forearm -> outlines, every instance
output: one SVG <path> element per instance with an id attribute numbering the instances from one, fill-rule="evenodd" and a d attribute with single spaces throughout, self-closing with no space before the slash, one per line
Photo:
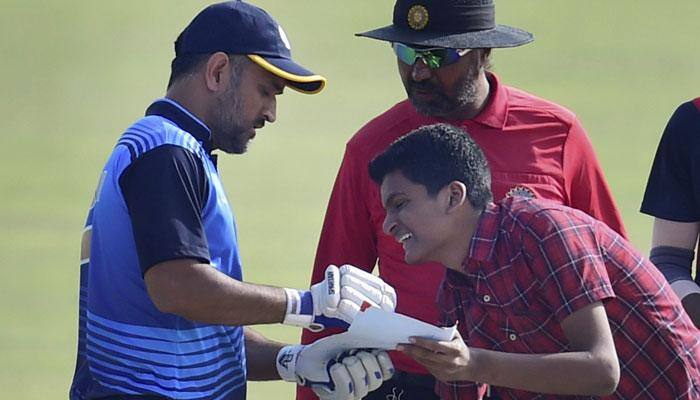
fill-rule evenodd
<path id="1" fill-rule="evenodd" d="M 253 381 L 278 380 L 280 379 L 276 366 L 276 357 L 279 351 L 285 345 L 268 339 L 259 333 L 248 327 L 245 327 L 246 360 L 247 364 L 247 379 Z"/>
<path id="2" fill-rule="evenodd" d="M 666 220 L 659 218 L 655 218 L 653 225 L 651 248 L 663 246 L 667 246 L 691 250 L 695 249 L 700 231 L 700 222 L 681 222 Z"/>
<path id="3" fill-rule="evenodd" d="M 178 315 L 189 320 L 211 324 L 234 325 L 250 325 L 283 322 L 286 308 L 286 297 L 284 289 L 240 282 L 218 271 L 210 265 L 193 263 L 192 260 L 175 260 L 153 266 L 146 274 L 145 278 L 150 296 L 160 311 Z"/>
<path id="4" fill-rule="evenodd" d="M 664 276 L 669 283 L 671 287 L 681 301 L 683 307 L 691 318 L 696 326 L 700 326 L 700 288 L 697 283 L 697 279 L 694 281 L 691 274 L 694 255 L 694 250 L 675 247 L 662 246 L 652 248 L 649 259 Z"/>
<path id="5" fill-rule="evenodd" d="M 475 348 L 470 348 L 470 354 L 473 359 L 469 366 L 464 368 L 461 380 L 487 383 L 491 385 L 525 390 L 540 393 L 567 395 L 605 395 L 614 391 L 617 384 L 618 367 L 612 363 L 617 361 L 604 356 L 597 356 L 590 352 L 571 352 L 551 354 L 525 354 L 507 353 Z"/>
<path id="6" fill-rule="evenodd" d="M 672 288 L 681 300 L 684 308 L 691 318 L 696 326 L 700 327 L 700 288 L 697 284 L 698 280 L 693 281 L 691 274 L 693 260 L 700 230 L 700 222 L 679 222 L 655 218 L 653 227 L 652 244 L 650 259 L 671 283 Z"/>

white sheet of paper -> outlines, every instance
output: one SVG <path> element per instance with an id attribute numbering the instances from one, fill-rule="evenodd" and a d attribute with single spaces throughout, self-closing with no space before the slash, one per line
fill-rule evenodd
<path id="1" fill-rule="evenodd" d="M 455 336 L 456 326 L 444 328 L 434 326 L 401 314 L 385 311 L 378 308 L 369 308 L 356 316 L 348 331 L 323 338 L 312 344 L 314 351 L 310 353 L 316 359 L 311 362 L 313 366 L 315 362 L 317 366 L 304 375 L 309 379 L 321 381 L 327 379 L 326 372 L 326 366 L 339 354 L 350 349 L 383 349 L 388 350 L 395 349 L 399 343 L 408 343 L 409 337 L 416 336 L 446 341 L 450 340 Z"/>
<path id="2" fill-rule="evenodd" d="M 451 327 L 438 327 L 401 314 L 386 311 L 375 307 L 367 309 L 356 316 L 348 330 L 350 337 L 360 343 L 364 343 L 362 347 L 371 348 L 393 349 L 400 343 L 408 343 L 411 336 L 415 336 L 444 341 L 449 341 L 454 337 L 456 330 L 456 325 Z"/>
<path id="3" fill-rule="evenodd" d="M 303 357 L 309 357 L 306 362 L 314 367 L 304 373 L 305 378 L 319 382 L 328 380 L 327 365 L 339 354 L 350 349 L 375 349 L 394 350 L 399 343 L 408 343 L 409 336 L 417 336 L 439 340 L 451 340 L 457 330 L 457 325 L 447 328 L 440 328 L 403 315 L 385 311 L 374 307 L 358 313 L 347 332 L 337 334 L 320 339 L 309 345 L 314 349 Z"/>

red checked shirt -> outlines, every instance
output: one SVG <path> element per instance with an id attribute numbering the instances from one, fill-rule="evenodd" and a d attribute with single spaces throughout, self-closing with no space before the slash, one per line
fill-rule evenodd
<path id="1" fill-rule="evenodd" d="M 368 123 L 349 142 L 329 202 L 312 274 L 312 283 L 321 281 L 328 264 L 340 265 L 348 263 L 371 272 L 378 260 L 380 276 L 397 290 L 398 312 L 435 324 L 440 320 L 435 300 L 438 287 L 444 276 L 444 268 L 437 264 L 406 266 L 403 249 L 395 240 L 382 232 L 382 223 L 386 213 L 381 204 L 378 186 L 369 178 L 368 163 L 398 138 L 419 127 L 439 122 L 447 122 L 465 129 L 484 150 L 492 171 L 492 189 L 496 200 L 508 195 L 532 196 L 551 200 L 577 208 L 601 220 L 624 235 L 623 224 L 589 140 L 574 114 L 562 107 L 514 88 L 502 85 L 494 74 L 488 75 L 491 88 L 489 101 L 480 114 L 471 120 L 456 121 L 422 116 L 406 99 Z M 401 353 L 393 353 L 392 358 L 396 367 L 403 371 L 428 374 L 425 369 Z M 301 342 L 308 343 L 334 332 L 329 330 L 317 335 L 305 330 Z M 309 389 L 300 388 L 301 399 L 315 398 Z"/>
<path id="2" fill-rule="evenodd" d="M 513 353 L 557 353 L 569 351 L 560 323 L 571 314 L 592 303 L 602 301 L 608 316 L 621 368 L 621 375 L 617 390 L 605 399 L 700 399 L 700 333 L 683 310 L 679 300 L 658 270 L 617 234 L 603 224 L 576 210 L 546 201 L 518 198 L 489 205 L 482 215 L 461 273 L 449 269 L 441 290 L 439 302 L 446 315 L 445 323 L 459 321 L 458 328 L 468 346 Z M 477 385 L 466 382 L 440 383 L 436 390 L 443 399 L 478 399 Z M 503 399 L 553 399 L 562 397 L 501 388 L 492 389 Z M 592 398 L 585 396 L 564 398 Z"/>

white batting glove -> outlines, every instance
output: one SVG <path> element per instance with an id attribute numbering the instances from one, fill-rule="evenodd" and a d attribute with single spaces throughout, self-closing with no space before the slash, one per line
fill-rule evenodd
<path id="1" fill-rule="evenodd" d="M 382 350 L 373 350 L 371 351 L 359 351 L 353 355 L 340 358 L 341 363 L 337 363 L 331 366 L 329 374 L 334 387 L 327 385 L 320 385 L 312 386 L 312 390 L 321 400 L 362 399 L 370 392 L 380 387 L 385 380 L 391 378 L 394 370 L 393 365 L 387 353 Z"/>
<path id="2" fill-rule="evenodd" d="M 329 338 L 325 338 L 307 346 L 300 345 L 284 347 L 277 355 L 277 368 L 280 375 L 284 380 L 297 383 L 311 388 L 321 400 L 359 400 L 372 391 L 380 387 L 382 383 L 393 375 L 394 367 L 387 353 L 382 350 L 362 350 L 350 355 L 346 353 L 328 353 L 333 350 L 321 342 Z"/>
<path id="3" fill-rule="evenodd" d="M 396 304 L 396 294 L 393 288 L 378 277 L 350 265 L 344 265 L 339 268 L 334 265 L 329 265 L 325 272 L 325 279 L 321 282 L 312 286 L 309 291 L 285 289 L 287 296 L 287 309 L 283 323 L 307 328 L 313 331 L 319 331 L 325 328 L 332 327 L 347 328 L 359 311 L 368 307 L 379 307 L 388 311 L 394 311 Z"/>

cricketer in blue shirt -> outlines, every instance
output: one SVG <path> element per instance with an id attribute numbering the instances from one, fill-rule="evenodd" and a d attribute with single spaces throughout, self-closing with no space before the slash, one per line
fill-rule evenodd
<path id="1" fill-rule="evenodd" d="M 143 278 L 144 268 L 173 257 L 191 257 L 208 262 L 221 272 L 238 280 L 242 279 L 234 219 L 215 166 L 203 144 L 208 143 L 209 129 L 171 99 L 160 99 L 148 109 L 147 116 L 134 124 L 124 133 L 104 168 L 84 232 L 84 252 L 81 263 L 79 362 L 74 389 L 97 397 L 126 392 L 171 394 L 192 389 L 192 398 L 244 398 L 246 377 L 243 327 L 199 324 L 175 315 L 160 312 L 150 299 Z M 170 230 L 152 208 L 168 204 L 192 208 L 171 210 L 171 215 L 181 221 Z M 168 159 L 180 166 L 181 176 L 176 168 L 163 168 L 161 161 Z M 133 227 L 130 212 L 136 213 Z M 163 185 L 152 187 L 160 181 Z"/>
<path id="2" fill-rule="evenodd" d="M 394 290 L 378 278 L 350 266 L 329 266 L 325 280 L 306 291 L 243 283 L 235 222 L 211 151 L 242 154 L 258 128 L 276 119 L 276 97 L 287 86 L 304 93 L 316 93 L 324 87 L 325 79 L 292 62 L 289 43 L 281 27 L 263 10 L 240 0 L 211 5 L 198 14 L 176 40 L 172 72 L 166 96 L 152 103 L 143 117 L 123 132 L 102 171 L 84 230 L 81 255 L 78 347 L 76 369 L 70 392 L 70 399 L 174 398 L 179 399 L 245 399 L 247 380 L 281 379 L 311 386 L 323 400 L 362 397 L 394 373 L 387 353 L 363 351 L 345 358 L 316 345 L 288 346 L 270 340 L 243 325 L 281 323 L 313 329 L 335 326 L 346 327 L 366 304 L 393 311 L 396 301 Z"/>

